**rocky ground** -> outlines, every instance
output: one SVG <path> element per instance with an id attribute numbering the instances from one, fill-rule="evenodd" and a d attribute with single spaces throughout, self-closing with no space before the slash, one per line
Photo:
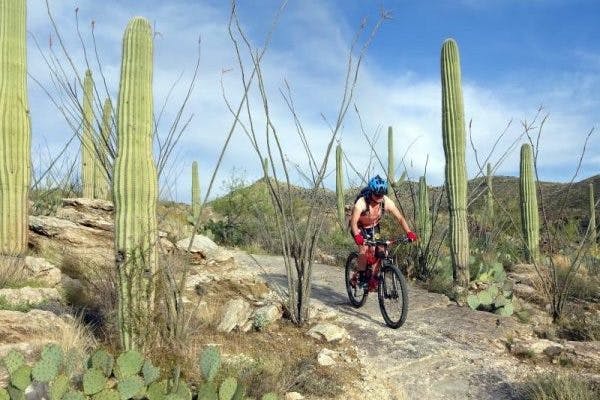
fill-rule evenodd
<path id="1" fill-rule="evenodd" d="M 523 324 L 513 317 L 502 317 L 457 306 L 444 295 L 432 293 L 411 284 L 409 292 L 409 314 L 406 323 L 398 330 L 389 329 L 383 322 L 374 292 L 360 310 L 348 304 L 341 267 L 317 264 L 313 268 L 311 323 L 305 331 L 306 340 L 317 349 L 314 355 L 319 365 L 333 371 L 354 368 L 360 372 L 346 383 L 343 399 L 518 399 L 521 385 L 529 374 L 542 371 L 560 371 L 567 365 L 600 381 L 600 342 L 559 342 L 536 338 L 530 324 Z M 0 298 L 12 311 L 0 310 L 0 358 L 13 347 L 32 356 L 43 342 L 63 340 L 78 334 L 72 331 L 72 319 L 63 303 L 64 293 L 81 287 L 81 283 L 68 273 L 75 258 L 95 268 L 112 264 L 111 203 L 96 200 L 66 199 L 55 217 L 35 216 L 30 219 L 31 251 L 46 254 L 48 259 L 27 257 L 27 276 L 32 286 L 0 289 Z M 197 235 L 191 246 L 188 238 L 174 243 L 161 233 L 162 253 L 190 253 L 193 267 L 187 281 L 185 301 L 194 305 L 203 318 L 210 319 L 215 330 L 225 335 L 235 332 L 252 332 L 282 321 L 282 292 L 287 285 L 282 258 L 273 256 L 251 255 L 240 251 L 222 249 L 206 238 Z M 520 294 L 533 296 L 528 282 L 529 272 L 523 269 L 512 274 Z M 23 305 L 43 304 L 42 309 L 19 310 Z M 285 399 L 304 398 L 302 393 L 289 392 Z M 7 377 L 0 368 L 0 387 Z M 226 288 L 226 295 L 218 294 Z"/>

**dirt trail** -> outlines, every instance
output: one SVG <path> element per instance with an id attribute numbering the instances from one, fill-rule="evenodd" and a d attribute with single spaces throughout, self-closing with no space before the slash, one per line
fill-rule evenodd
<path id="1" fill-rule="evenodd" d="M 348 301 L 343 278 L 343 270 L 339 267 L 316 264 L 313 268 L 313 287 L 312 296 L 335 310 L 339 315 L 339 322 L 344 325 L 361 350 L 360 356 L 365 365 L 370 366 L 382 380 L 382 385 L 403 390 L 409 399 L 517 399 L 519 383 L 533 368 L 508 353 L 503 342 L 510 336 L 514 337 L 527 332 L 529 328 L 519 323 L 513 318 L 502 318 L 490 313 L 473 311 L 453 304 L 443 295 L 428 292 L 409 283 L 409 313 L 406 323 L 396 331 L 386 326 L 380 313 L 376 293 L 371 293 L 365 305 L 359 309 L 352 308 Z M 241 252 L 235 256 L 242 262 L 262 268 L 268 281 L 287 287 L 282 257 L 260 255 L 250 256 Z"/>

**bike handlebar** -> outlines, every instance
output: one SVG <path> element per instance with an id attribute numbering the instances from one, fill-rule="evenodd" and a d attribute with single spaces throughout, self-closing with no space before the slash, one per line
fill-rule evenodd
<path id="1" fill-rule="evenodd" d="M 392 244 L 398 243 L 405 244 L 411 243 L 411 242 L 408 238 L 404 237 L 400 237 L 395 239 L 375 240 L 365 239 L 364 243 L 365 245 L 376 246 L 381 245 L 388 246 Z"/>

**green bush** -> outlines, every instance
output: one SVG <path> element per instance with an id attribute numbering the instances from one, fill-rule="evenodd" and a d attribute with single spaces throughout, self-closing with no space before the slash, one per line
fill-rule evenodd
<path id="1" fill-rule="evenodd" d="M 541 376 L 535 377 L 532 381 L 526 384 L 523 395 L 523 400 L 592 400 L 600 398 L 600 390 L 594 388 L 587 382 L 575 376 L 564 376 L 553 374 Z"/>

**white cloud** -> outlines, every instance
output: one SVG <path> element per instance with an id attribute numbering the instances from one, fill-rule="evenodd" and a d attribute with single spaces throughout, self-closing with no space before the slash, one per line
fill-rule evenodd
<path id="1" fill-rule="evenodd" d="M 197 36 L 202 36 L 200 75 L 189 103 L 187 115 L 195 115 L 173 158 L 174 163 L 171 177 L 178 200 L 189 201 L 189 166 L 194 159 L 199 161 L 204 191 L 232 119 L 221 97 L 220 79 L 222 69 L 233 69 L 224 76 L 226 93 L 236 108 L 242 95 L 238 66 L 227 31 L 228 9 L 194 2 L 183 7 L 175 3 L 136 2 L 137 10 L 119 3 L 79 1 L 81 28 L 89 44 L 89 21 L 94 18 L 110 93 L 116 99 L 119 70 L 122 32 L 130 16 L 141 14 L 156 22 L 156 29 L 162 34 L 155 39 L 155 111 L 159 110 L 171 86 L 183 72 L 183 78 L 175 88 L 165 111 L 162 133 L 173 118 L 189 82 L 197 49 Z M 270 100 L 271 116 L 279 131 L 287 156 L 305 167 L 307 158 L 297 137 L 293 120 L 279 93 L 286 78 L 290 83 L 298 113 L 318 159 L 324 153 L 329 136 L 328 127 L 321 117 L 322 112 L 331 123 L 335 118 L 341 96 L 346 68 L 346 57 L 353 30 L 331 4 L 312 1 L 289 4 L 262 65 Z M 478 82 L 463 76 L 466 120 L 473 120 L 472 133 L 481 159 L 490 151 L 494 140 L 512 118 L 513 123 L 499 148 L 503 148 L 521 133 L 519 121 L 533 116 L 537 107 L 543 103 L 550 115 L 544 131 L 539 166 L 553 172 L 548 178 L 567 179 L 576 163 L 575 157 L 588 130 L 598 123 L 596 110 L 600 99 L 596 94 L 600 86 L 597 66 L 589 70 L 561 78 L 537 76 L 530 86 L 516 86 L 492 81 Z M 418 177 L 423 171 L 427 154 L 429 183 L 438 184 L 443 180 L 444 159 L 441 138 L 440 87 L 439 78 L 402 70 L 393 75 L 382 72 L 391 70 L 384 60 L 371 58 L 368 52 L 359 79 L 355 100 L 368 132 L 383 129 L 376 147 L 385 159 L 388 124 L 394 127 L 397 162 L 408 149 L 406 159 L 411 177 Z M 47 141 L 54 152 L 72 134 L 41 91 L 30 84 L 34 147 Z M 215 186 L 216 190 L 234 167 L 247 171 L 248 180 L 261 176 L 260 164 L 244 133 L 237 128 Z M 341 132 L 341 139 L 344 150 L 359 169 L 367 168 L 369 151 L 351 105 Z M 72 50 L 76 65 L 83 70 L 82 54 L 74 33 L 72 11 L 74 6 L 68 2 L 52 2 L 53 13 Z M 276 10 L 254 10 L 247 6 L 240 11 L 243 25 L 259 45 L 269 25 L 266 21 Z M 29 7 L 30 30 L 40 38 L 51 32 L 44 7 Z M 48 73 L 36 50 L 29 49 L 29 67 L 32 74 L 49 86 Z M 584 165 L 587 174 L 598 173 L 600 148 L 596 136 L 588 151 L 589 157 Z M 251 97 L 257 132 L 264 144 L 264 121 L 260 99 L 254 91 Z M 498 173 L 514 175 L 518 169 L 518 147 L 499 168 Z M 469 175 L 474 176 L 476 169 L 472 153 L 469 148 Z M 326 183 L 332 188 L 334 177 L 330 177 Z M 581 57 L 595 57 L 587 53 Z"/>

